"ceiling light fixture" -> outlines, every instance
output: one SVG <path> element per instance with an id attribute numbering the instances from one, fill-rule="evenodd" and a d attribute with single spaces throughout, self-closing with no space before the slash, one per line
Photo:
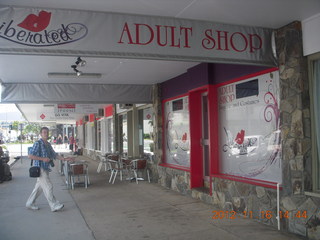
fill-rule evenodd
<path id="1" fill-rule="evenodd" d="M 71 69 L 72 67 L 76 73 L 76 74 L 78 77 L 82 75 L 82 72 L 77 69 L 77 65 L 71 65 Z"/>
<path id="2" fill-rule="evenodd" d="M 80 78 L 101 78 L 102 75 L 99 73 L 83 73 L 79 76 L 75 73 L 56 72 L 49 72 L 48 75 L 49 78 L 75 78 L 73 77 Z"/>
<path id="3" fill-rule="evenodd" d="M 81 57 L 78 57 L 76 62 L 75 63 L 78 67 L 82 67 L 86 65 L 86 61 L 81 59 Z"/>
<path id="4" fill-rule="evenodd" d="M 74 72 L 70 73 L 71 72 L 64 73 L 66 72 L 50 72 L 48 73 L 48 77 L 53 78 L 64 78 L 68 77 L 71 78 L 75 77 L 80 78 L 101 78 L 102 74 L 100 73 L 83 73 L 83 72 L 78 70 L 78 67 L 82 67 L 86 65 L 86 61 L 82 59 L 80 58 L 82 57 L 78 57 L 75 63 L 76 64 L 71 65 L 71 69 L 72 68 Z"/>

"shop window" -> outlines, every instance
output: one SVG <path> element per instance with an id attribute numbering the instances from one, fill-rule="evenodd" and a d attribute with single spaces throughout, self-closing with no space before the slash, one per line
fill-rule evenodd
<path id="1" fill-rule="evenodd" d="M 95 147 L 95 131 L 94 122 L 87 122 L 85 126 L 85 133 L 87 137 L 86 140 L 86 148 L 89 149 L 94 149 Z"/>
<path id="2" fill-rule="evenodd" d="M 114 141 L 113 136 L 113 132 L 112 117 L 108 117 L 110 118 L 105 118 L 102 120 L 101 121 L 101 148 L 102 154 L 114 152 L 113 141 Z"/>
<path id="3" fill-rule="evenodd" d="M 164 137 L 165 163 L 179 166 L 184 167 L 190 167 L 190 132 L 189 109 L 189 102 L 188 96 L 184 96 L 173 100 L 164 101 Z"/>
<path id="4" fill-rule="evenodd" d="M 91 149 L 95 150 L 96 148 L 96 131 L 95 122 L 90 122 L 89 124 L 91 131 L 92 136 L 91 145 L 90 149 Z"/>
<path id="5" fill-rule="evenodd" d="M 242 83 L 236 84 L 236 98 L 238 99 L 253 96 L 257 96 L 259 93 L 259 88 L 258 79 L 253 79 L 255 80 L 247 81 Z"/>
<path id="6" fill-rule="evenodd" d="M 78 126 L 77 127 L 77 132 L 76 136 L 78 148 L 83 148 L 84 146 L 84 139 L 85 141 L 84 134 L 84 125 L 80 125 Z"/>
<path id="7" fill-rule="evenodd" d="M 91 123 L 89 122 L 87 123 L 86 124 L 86 137 L 87 135 L 86 142 L 86 148 L 90 149 L 94 148 L 92 146 L 92 129 L 90 125 Z"/>
<path id="8" fill-rule="evenodd" d="M 119 141 L 120 147 L 119 148 L 121 153 L 128 153 L 128 127 L 127 114 L 123 114 L 119 115 L 119 133 L 120 133 L 119 137 Z"/>
<path id="9" fill-rule="evenodd" d="M 320 73 L 320 53 L 310 57 L 311 61 L 310 62 L 311 69 L 310 73 L 311 77 L 311 89 L 310 96 L 311 94 L 312 112 L 312 127 L 315 131 L 312 131 L 312 146 L 313 160 L 312 164 L 313 190 L 319 192 L 320 190 L 320 129 Z"/>
<path id="10" fill-rule="evenodd" d="M 100 119 L 98 122 L 97 120 L 97 149 L 95 150 L 101 151 L 101 142 L 102 144 L 101 137 L 101 133 L 102 129 L 101 124 L 102 126 L 101 121 Z"/>
<path id="11" fill-rule="evenodd" d="M 112 152 L 114 151 L 113 138 L 113 129 L 112 118 L 108 118 L 106 122 L 107 128 L 106 127 L 107 131 L 107 152 Z"/>
<path id="12" fill-rule="evenodd" d="M 219 134 L 218 138 L 219 168 L 219 174 L 226 175 L 231 177 L 258 180 L 267 182 L 278 183 L 282 183 L 281 156 L 280 133 L 279 122 L 280 117 L 279 104 L 279 78 L 277 70 L 273 69 L 257 76 L 247 79 L 218 86 L 217 90 L 218 98 L 218 130 Z"/>
<path id="13" fill-rule="evenodd" d="M 153 111 L 151 107 L 150 108 L 146 108 L 138 110 L 139 118 L 139 124 L 138 128 L 139 134 L 139 150 L 140 154 L 147 153 L 153 153 L 154 151 L 153 130 Z"/>

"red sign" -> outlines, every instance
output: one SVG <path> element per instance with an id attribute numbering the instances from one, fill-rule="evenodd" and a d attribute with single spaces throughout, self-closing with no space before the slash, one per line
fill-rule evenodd
<path id="1" fill-rule="evenodd" d="M 74 113 L 76 108 L 76 104 L 57 104 L 56 114 L 57 113 Z"/>
<path id="2" fill-rule="evenodd" d="M 75 104 L 58 104 L 58 109 L 61 108 L 75 109 Z"/>

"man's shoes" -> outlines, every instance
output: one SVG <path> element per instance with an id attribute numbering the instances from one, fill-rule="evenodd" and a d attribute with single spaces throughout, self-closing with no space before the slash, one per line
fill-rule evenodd
<path id="1" fill-rule="evenodd" d="M 26 204 L 26 207 L 31 210 L 39 210 L 39 207 L 33 204 Z"/>
<path id="2" fill-rule="evenodd" d="M 52 212 L 56 212 L 61 210 L 64 206 L 63 204 L 59 204 L 55 206 L 52 210 Z"/>

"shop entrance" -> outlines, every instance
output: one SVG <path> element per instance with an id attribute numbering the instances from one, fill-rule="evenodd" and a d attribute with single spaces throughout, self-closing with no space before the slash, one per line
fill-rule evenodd
<path id="1" fill-rule="evenodd" d="M 198 188 L 208 192 L 210 188 L 210 143 L 209 138 L 210 134 L 209 123 L 209 113 L 208 90 L 206 86 L 204 88 L 193 91 L 189 93 L 190 126 L 191 146 L 190 162 L 191 180 L 191 188 Z"/>
<path id="2" fill-rule="evenodd" d="M 210 170 L 209 159 L 209 131 L 209 124 L 208 103 L 208 96 L 207 92 L 203 92 L 201 96 L 201 103 L 202 107 L 201 108 L 202 112 L 201 117 L 202 115 L 202 136 L 201 140 L 202 150 L 202 154 L 203 174 L 203 186 L 207 188 L 209 188 L 210 176 L 209 178 L 210 173 L 209 168 Z"/>

